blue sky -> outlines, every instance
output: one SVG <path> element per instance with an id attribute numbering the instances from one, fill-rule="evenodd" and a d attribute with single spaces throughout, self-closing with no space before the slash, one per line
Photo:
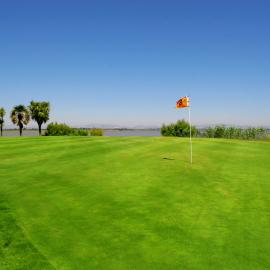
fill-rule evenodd
<path id="1" fill-rule="evenodd" d="M 57 121 L 76 126 L 83 126 L 93 123 L 108 124 L 126 126 L 149 125 L 153 126 L 187 117 L 187 110 L 174 110 L 175 100 L 187 93 L 191 98 L 193 122 L 198 125 L 214 124 L 218 123 L 244 125 L 270 125 L 270 1 L 231 1 L 169 0 L 163 1 L 141 0 L 125 1 L 113 0 L 69 1 L 51 0 L 41 1 L 1 0 L 0 8 L 0 106 L 4 106 L 9 113 L 12 106 L 22 103 L 27 105 L 31 100 L 48 100 L 51 104 L 51 121 Z"/>

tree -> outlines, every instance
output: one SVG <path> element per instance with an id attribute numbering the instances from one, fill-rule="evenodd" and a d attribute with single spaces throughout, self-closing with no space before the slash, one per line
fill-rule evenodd
<path id="1" fill-rule="evenodd" d="M 0 109 L 0 123 L 1 137 L 2 135 L 4 121 L 5 111 L 3 107 L 1 108 Z"/>
<path id="2" fill-rule="evenodd" d="M 20 134 L 21 137 L 22 135 L 22 130 L 25 124 L 26 125 L 27 125 L 30 119 L 30 114 L 27 108 L 23 105 L 17 105 L 19 106 L 15 106 L 12 111 L 10 117 L 11 117 L 11 121 L 15 124 L 19 126 Z"/>
<path id="3" fill-rule="evenodd" d="M 39 135 L 41 135 L 41 128 L 42 124 L 47 122 L 49 120 L 49 116 L 50 106 L 49 102 L 39 102 L 31 101 L 29 107 L 30 112 L 31 116 L 32 119 L 37 122 L 39 130 Z"/>

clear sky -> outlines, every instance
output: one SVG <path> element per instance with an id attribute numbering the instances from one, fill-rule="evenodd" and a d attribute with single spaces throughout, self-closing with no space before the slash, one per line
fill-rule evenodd
<path id="1" fill-rule="evenodd" d="M 187 110 L 175 110 L 175 100 L 184 95 L 190 95 L 192 104 L 192 118 L 194 123 L 200 125 L 220 123 L 246 125 L 270 125 L 270 1 L 266 0 L 242 1 L 160 0 L 72 0 L 0 0 L 0 103 L 9 113 L 13 105 L 22 104 L 28 105 L 31 100 L 48 100 L 51 104 L 51 120 L 78 126 L 84 126 L 92 123 L 128 126 L 147 125 L 155 126 L 187 117 Z"/>

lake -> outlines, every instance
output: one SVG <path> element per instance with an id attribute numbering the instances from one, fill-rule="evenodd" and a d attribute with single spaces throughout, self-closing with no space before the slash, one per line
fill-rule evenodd
<path id="1" fill-rule="evenodd" d="M 104 129 L 104 136 L 160 136 L 160 130 L 156 129 Z M 7 136 L 11 137 L 15 136 L 19 136 L 19 130 L 3 130 L 3 136 Z M 38 130 L 29 130 L 25 129 L 27 130 L 23 130 L 23 136 L 38 136 Z M 43 133 L 45 132 L 43 129 Z"/>

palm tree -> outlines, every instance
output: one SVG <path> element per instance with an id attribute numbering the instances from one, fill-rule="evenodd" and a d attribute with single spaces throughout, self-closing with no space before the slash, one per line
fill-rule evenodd
<path id="1" fill-rule="evenodd" d="M 23 105 L 17 105 L 19 106 L 15 106 L 12 111 L 10 116 L 13 123 L 19 126 L 20 134 L 21 137 L 22 135 L 22 130 L 25 124 L 26 125 L 27 125 L 30 119 L 30 115 L 28 109 Z"/>
<path id="2" fill-rule="evenodd" d="M 3 107 L 1 107 L 0 110 L 0 123 L 1 137 L 2 135 L 4 121 L 5 111 Z"/>
<path id="3" fill-rule="evenodd" d="M 30 112 L 31 116 L 32 119 L 37 122 L 39 129 L 39 135 L 41 135 L 41 128 L 42 124 L 47 122 L 49 120 L 49 116 L 50 106 L 49 102 L 39 102 L 31 101 L 29 107 Z"/>

